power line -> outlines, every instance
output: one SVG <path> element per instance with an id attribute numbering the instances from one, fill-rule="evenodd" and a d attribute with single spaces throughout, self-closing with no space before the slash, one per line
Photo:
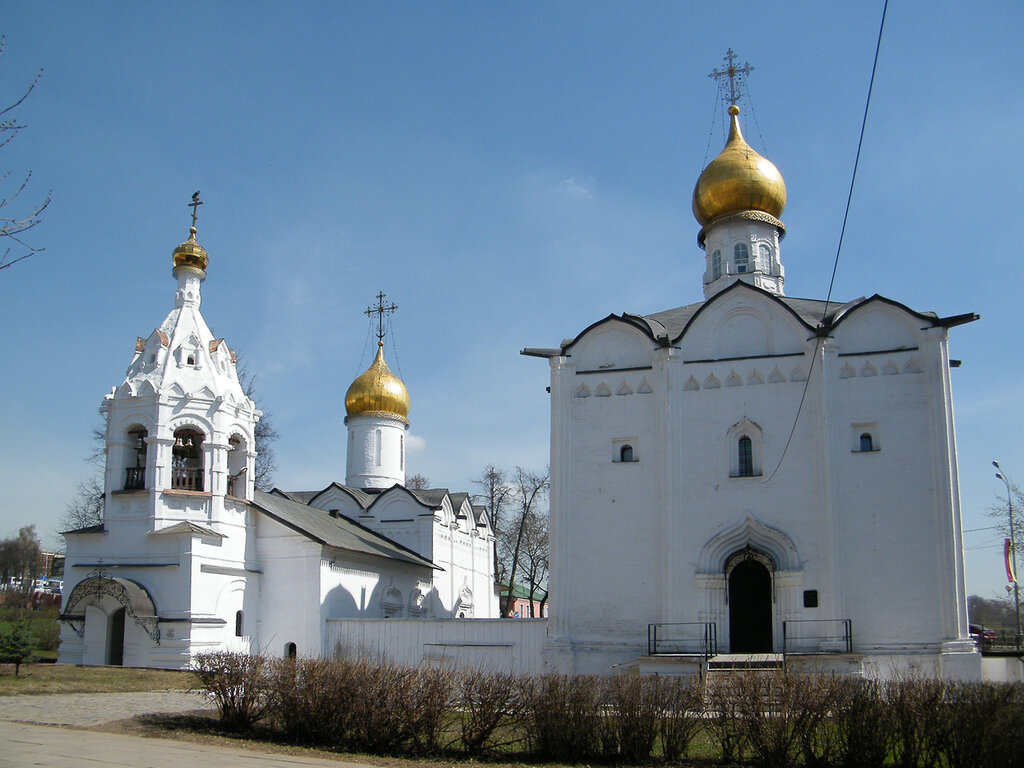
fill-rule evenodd
<path id="1" fill-rule="evenodd" d="M 882 16 L 876 43 L 876 47 L 855 159 L 847 200 L 828 291 L 817 333 L 815 345 L 804 386 L 790 433 L 776 467 L 764 483 L 770 482 L 779 470 L 791 444 L 802 411 L 822 340 L 827 333 L 825 323 L 833 289 L 850 209 L 869 110 L 870 102 L 874 84 L 887 9 L 888 0 L 884 0 Z"/>

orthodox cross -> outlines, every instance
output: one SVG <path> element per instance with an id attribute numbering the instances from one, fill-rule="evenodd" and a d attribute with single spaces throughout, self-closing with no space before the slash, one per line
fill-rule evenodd
<path id="1" fill-rule="evenodd" d="M 723 59 L 729 65 L 723 69 L 715 68 L 708 76 L 716 81 L 723 92 L 725 87 L 723 79 L 727 77 L 729 81 L 728 88 L 728 95 L 722 99 L 727 100 L 730 106 L 735 105 L 742 99 L 746 76 L 755 69 L 746 62 L 740 67 L 736 65 L 734 52 L 730 47 Z"/>
<path id="2" fill-rule="evenodd" d="M 198 206 L 204 204 L 199 198 L 200 192 L 197 190 L 192 196 L 192 202 L 187 207 L 192 207 L 192 227 L 195 228 L 197 217 L 197 210 Z"/>
<path id="3" fill-rule="evenodd" d="M 389 306 L 384 303 L 386 296 L 382 291 L 377 294 L 377 304 L 366 309 L 364 313 L 368 318 L 377 313 L 378 332 L 377 330 L 378 340 L 382 342 L 385 334 L 384 329 L 384 317 L 391 314 L 397 310 L 397 305 L 392 302 Z"/>

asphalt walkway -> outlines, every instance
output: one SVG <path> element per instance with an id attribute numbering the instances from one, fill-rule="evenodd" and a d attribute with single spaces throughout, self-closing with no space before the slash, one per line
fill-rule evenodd
<path id="1" fill-rule="evenodd" d="M 210 703 L 197 694 L 179 691 L 136 693 L 27 695 L 0 696 L 0 768 L 24 768 L 28 766 L 42 766 L 46 768 L 90 768 L 102 766 L 117 768 L 177 768 L 199 764 L 206 768 L 297 768 L 301 766 L 329 766 L 333 768 L 372 768 L 362 764 L 337 760 L 276 754 L 260 751 L 258 747 L 214 746 L 80 729 L 144 714 L 176 713 L 211 707 Z"/>

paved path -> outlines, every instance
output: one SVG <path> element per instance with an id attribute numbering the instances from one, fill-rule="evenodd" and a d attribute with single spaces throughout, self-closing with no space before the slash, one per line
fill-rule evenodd
<path id="1" fill-rule="evenodd" d="M 213 707 L 208 699 L 196 693 L 181 691 L 153 691 L 155 692 L 28 695 L 0 696 L 0 721 L 5 720 L 29 723 L 88 727 L 145 714 L 158 713 L 177 713 Z"/>
<path id="2" fill-rule="evenodd" d="M 361 764 L 338 760 L 276 754 L 260 751 L 258 747 L 248 748 L 206 745 L 79 729 L 144 714 L 184 712 L 213 706 L 200 695 L 181 691 L 132 693 L 30 695 L 0 696 L 0 768 L 24 768 L 28 766 L 42 766 L 46 768 L 178 768 L 191 765 L 207 768 L 295 768 L 301 766 L 329 766 L 333 768 L 372 768 Z"/>
<path id="3" fill-rule="evenodd" d="M 177 741 L 28 724 L 0 720 L 0 768 L 25 768 L 30 765 L 51 768 L 179 768 L 183 766 L 201 766 L 205 768 L 297 768 L 301 766 L 317 766 L 335 768 L 373 768 L 361 764 L 305 757 L 265 753 L 252 749 L 203 745 Z"/>

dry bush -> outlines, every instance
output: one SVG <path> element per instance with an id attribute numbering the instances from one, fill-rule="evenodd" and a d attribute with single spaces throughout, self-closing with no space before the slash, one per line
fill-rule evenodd
<path id="1" fill-rule="evenodd" d="M 884 763 L 890 751 L 892 740 L 893 718 L 884 697 L 883 684 L 876 680 L 845 678 L 837 681 L 833 692 L 832 721 L 838 741 L 838 763 L 847 768 L 877 768 Z"/>
<path id="2" fill-rule="evenodd" d="M 444 732 L 449 722 L 453 708 L 453 698 L 458 678 L 457 672 L 450 668 L 431 669 L 427 668 L 418 668 L 412 680 L 412 689 L 404 704 L 410 739 L 410 750 L 417 754 L 432 754 L 440 751 Z"/>
<path id="3" fill-rule="evenodd" d="M 1024 759 L 1024 686 L 1012 684 L 964 683 L 945 684 L 942 720 L 938 727 L 943 735 L 939 747 L 946 767 L 953 768 L 1009 768 Z"/>
<path id="4" fill-rule="evenodd" d="M 192 669 L 202 688 L 209 692 L 217 707 L 222 725 L 225 729 L 238 732 L 246 732 L 266 714 L 271 703 L 269 679 L 269 662 L 264 656 L 232 652 L 200 653 L 193 661 Z"/>
<path id="5" fill-rule="evenodd" d="M 937 680 L 898 675 L 885 683 L 885 697 L 893 717 L 893 753 L 896 764 L 905 768 L 933 768 L 937 765 L 939 757 L 938 747 L 942 737 L 940 725 L 943 705 L 945 682 Z"/>
<path id="6" fill-rule="evenodd" d="M 822 724 L 830 703 L 821 696 L 817 678 L 783 672 L 764 674 L 753 673 L 740 677 L 737 693 L 744 739 L 755 756 L 757 764 L 769 768 L 787 768 L 797 762 L 797 757 L 803 753 L 805 743 Z"/>
<path id="7" fill-rule="evenodd" d="M 591 759 L 598 754 L 600 743 L 600 683 L 598 678 L 586 675 L 573 676 L 550 674 L 536 679 L 532 688 L 529 705 L 530 727 L 529 733 L 534 751 L 541 759 L 577 762 Z"/>
<path id="8" fill-rule="evenodd" d="M 840 730 L 834 723 L 834 715 L 842 693 L 842 681 L 836 677 L 815 675 L 803 678 L 803 690 L 795 692 L 801 699 L 801 704 L 807 711 L 805 726 L 798 733 L 803 764 L 809 768 L 825 768 L 839 763 L 839 757 L 841 753 Z"/>
<path id="9" fill-rule="evenodd" d="M 355 720 L 361 715 L 357 707 L 358 690 L 365 676 L 365 665 L 357 662 L 338 662 L 318 659 L 284 660 L 274 663 L 271 679 L 273 694 L 272 717 L 290 740 L 298 743 L 337 746 L 345 746 L 351 743 Z"/>
<path id="10" fill-rule="evenodd" d="M 649 761 L 658 735 L 663 705 L 663 691 L 665 687 L 660 677 L 630 674 L 603 678 L 603 693 L 604 711 L 599 723 L 602 754 L 606 759 L 637 765 Z"/>
<path id="11" fill-rule="evenodd" d="M 662 706 L 659 725 L 663 756 L 667 761 L 676 762 L 686 757 L 693 741 L 703 722 L 705 689 L 700 680 L 692 678 L 670 677 L 662 678 L 661 693 Z"/>
<path id="12" fill-rule="evenodd" d="M 405 701 L 414 695 L 417 670 L 390 664 L 360 665 L 355 681 L 357 694 L 355 705 L 359 714 L 353 724 L 353 748 L 375 754 L 394 754 L 400 752 L 411 737 Z"/>
<path id="13" fill-rule="evenodd" d="M 744 711 L 743 698 L 750 695 L 751 681 L 751 673 L 738 673 L 725 676 L 716 676 L 708 680 L 705 689 L 705 721 L 711 740 L 718 750 L 722 763 L 732 763 L 742 756 L 746 743 L 746 734 L 743 721 Z"/>
<path id="14" fill-rule="evenodd" d="M 470 755 L 476 755 L 499 746 L 503 746 L 515 739 L 515 730 L 521 718 L 525 694 L 529 689 L 529 684 L 512 674 L 490 673 L 475 669 L 466 669 L 461 674 L 458 681 L 459 703 L 462 709 L 461 728 L 461 744 Z"/>

